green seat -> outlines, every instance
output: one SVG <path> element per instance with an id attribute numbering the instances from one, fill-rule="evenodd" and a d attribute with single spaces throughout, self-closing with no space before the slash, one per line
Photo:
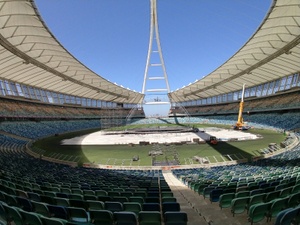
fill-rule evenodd
<path id="1" fill-rule="evenodd" d="M 251 206 L 249 210 L 249 215 L 248 219 L 250 223 L 251 221 L 251 225 L 254 223 L 256 223 L 262 221 L 265 217 L 266 219 L 269 209 L 271 203 L 269 202 L 265 203 L 259 203 Z"/>
<path id="2" fill-rule="evenodd" d="M 108 195 L 107 191 L 103 190 L 95 190 L 95 195 L 98 196 L 108 196 Z"/>
<path id="3" fill-rule="evenodd" d="M 237 192 L 235 195 L 235 198 L 244 197 L 246 197 L 250 195 L 250 191 L 239 191 L 241 192 Z"/>
<path id="4" fill-rule="evenodd" d="M 72 188 L 71 191 L 72 194 L 76 194 L 83 195 L 83 191 L 79 188 Z"/>
<path id="5" fill-rule="evenodd" d="M 68 221 L 66 220 L 61 219 L 57 218 L 41 217 L 41 219 L 43 223 L 43 225 L 66 225 Z"/>
<path id="6" fill-rule="evenodd" d="M 90 210 L 103 210 L 104 208 L 104 202 L 100 201 L 91 200 L 87 200 L 86 202 L 87 206 L 87 209 Z"/>
<path id="7" fill-rule="evenodd" d="M 291 193 L 294 193 L 292 194 L 300 192 L 300 184 L 297 184 L 293 186 Z"/>
<path id="8" fill-rule="evenodd" d="M 205 188 L 209 185 L 207 184 L 203 184 L 199 185 L 199 186 L 197 191 L 199 195 L 203 195 L 203 192 L 204 188 Z"/>
<path id="9" fill-rule="evenodd" d="M 246 209 L 246 207 L 249 201 L 249 197 L 242 197 L 238 198 L 234 198 L 231 203 L 231 211 L 234 217 L 235 214 L 239 214 L 243 213 Z"/>
<path id="10" fill-rule="evenodd" d="M 137 215 L 133 212 L 129 212 L 124 211 L 120 212 L 114 212 L 113 214 L 115 225 L 137 225 Z"/>
<path id="11" fill-rule="evenodd" d="M 161 225 L 161 213 L 157 211 L 140 211 L 138 217 L 139 225 Z"/>
<path id="12" fill-rule="evenodd" d="M 3 205 L 4 208 L 6 212 L 7 217 L 7 221 L 9 224 L 22 225 L 24 224 L 23 221 L 22 215 L 21 214 L 17 207 L 5 205 Z"/>
<path id="13" fill-rule="evenodd" d="M 161 199 L 162 203 L 165 202 L 177 202 L 177 199 L 174 197 L 164 197 Z"/>
<path id="14" fill-rule="evenodd" d="M 166 192 L 162 192 L 161 195 L 162 199 L 164 197 L 174 197 L 173 192 L 169 191 L 164 191 Z"/>
<path id="15" fill-rule="evenodd" d="M 20 212 L 23 218 L 23 222 L 25 222 L 25 224 L 36 225 L 43 225 L 43 223 L 41 219 L 39 214 L 32 212 L 30 212 L 24 211 L 23 210 L 21 211 Z"/>
<path id="16" fill-rule="evenodd" d="M 289 196 L 292 191 L 293 187 L 287 187 L 285 188 L 280 190 L 280 192 L 279 197 L 282 198 Z"/>
<path id="17" fill-rule="evenodd" d="M 267 217 L 268 215 L 268 221 L 271 221 L 271 219 L 277 216 L 279 212 L 286 208 L 287 206 L 288 198 L 290 197 L 286 197 L 284 198 L 280 198 L 276 199 L 271 202 L 269 203 L 271 203 L 269 211 Z"/>
<path id="18" fill-rule="evenodd" d="M 114 225 L 113 213 L 111 211 L 107 210 L 91 210 L 89 211 L 90 215 L 90 218 L 92 223 L 96 225 Z"/>
<path id="19" fill-rule="evenodd" d="M 288 200 L 287 207 L 291 207 L 293 208 L 299 205 L 300 193 L 300 192 L 298 193 L 292 194 L 290 195 Z"/>
<path id="20" fill-rule="evenodd" d="M 219 202 L 219 206 L 221 209 L 225 208 L 229 208 L 231 206 L 231 202 L 235 197 L 235 193 L 224 193 L 226 194 L 222 194 L 220 197 Z"/>
<path id="21" fill-rule="evenodd" d="M 70 194 L 72 193 L 72 190 L 70 188 L 62 187 L 64 188 L 60 188 L 60 191 L 61 193 Z"/>
<path id="22" fill-rule="evenodd" d="M 265 193 L 260 193 L 262 194 L 258 194 L 251 196 L 250 195 L 249 201 L 247 205 L 247 209 L 249 212 L 250 207 L 255 204 L 259 203 L 263 203 L 265 198 Z"/>
<path id="23" fill-rule="evenodd" d="M 70 199 L 75 200 L 84 200 L 84 198 L 82 194 L 69 194 L 69 199 L 72 200 Z"/>
<path id="24" fill-rule="evenodd" d="M 129 198 L 129 202 L 137 202 L 141 204 L 145 203 L 144 202 L 144 198 L 140 196 L 132 196 L 130 197 Z"/>
<path id="25" fill-rule="evenodd" d="M 213 186 L 211 187 L 206 187 L 203 189 L 203 193 L 202 194 L 204 198 L 210 198 L 210 192 L 216 188 Z"/>
<path id="26" fill-rule="evenodd" d="M 54 199 L 56 203 L 56 205 L 63 206 L 67 207 L 71 205 L 70 204 L 69 199 L 65 198 L 55 197 Z"/>
<path id="27" fill-rule="evenodd" d="M 6 225 L 7 223 L 7 219 L 6 219 L 7 217 L 5 209 L 3 205 L 8 205 L 4 202 L 0 201 L 0 224 L 2 224 Z"/>
<path id="28" fill-rule="evenodd" d="M 50 214 L 49 210 L 47 206 L 49 204 L 41 202 L 31 201 L 33 206 L 34 212 L 38 213 L 44 216 L 49 217 L 50 215 Z"/>
<path id="29" fill-rule="evenodd" d="M 128 198 L 132 196 L 133 196 L 133 192 L 129 191 L 122 191 L 124 192 L 120 192 L 120 195 Z"/>
<path id="30" fill-rule="evenodd" d="M 67 207 L 67 208 L 69 215 L 69 219 L 72 223 L 73 222 L 88 223 L 89 222 L 89 218 L 88 214 L 84 208 L 74 207 Z"/>
<path id="31" fill-rule="evenodd" d="M 267 192 L 265 198 L 265 202 L 269 202 L 279 197 L 280 191 L 272 191 L 268 193 Z"/>
<path id="32" fill-rule="evenodd" d="M 83 190 L 83 195 L 95 195 L 95 191 L 91 190 Z"/>
<path id="33" fill-rule="evenodd" d="M 137 202 L 125 202 L 123 203 L 124 211 L 134 212 L 138 217 L 139 212 L 142 210 L 141 204 Z"/>

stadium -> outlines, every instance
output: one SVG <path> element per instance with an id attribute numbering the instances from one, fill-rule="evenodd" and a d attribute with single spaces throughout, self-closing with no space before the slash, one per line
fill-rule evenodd
<path id="1" fill-rule="evenodd" d="M 75 58 L 52 34 L 43 19 L 34 0 L 0 0 L 0 103 L 0 176 L 0 224 L 33 225 L 93 224 L 128 225 L 195 225 L 296 224 L 300 224 L 300 172 L 299 168 L 300 148 L 299 142 L 300 120 L 300 9 L 298 1 L 274 0 L 261 24 L 245 44 L 231 57 L 216 69 L 198 80 L 174 91 L 170 91 L 159 40 L 155 0 L 150 1 L 151 14 L 150 40 L 142 93 L 120 86 L 97 74 Z M 157 107 L 164 104 L 170 105 L 167 117 L 148 117 L 143 108 L 151 104 Z M 148 73 L 152 66 L 161 67 L 163 72 L 161 77 L 151 77 Z M 147 89 L 147 85 L 155 80 L 161 81 L 166 86 Z M 149 62 L 154 51 L 160 53 L 159 64 Z M 151 98 L 155 92 L 164 98 Z"/>

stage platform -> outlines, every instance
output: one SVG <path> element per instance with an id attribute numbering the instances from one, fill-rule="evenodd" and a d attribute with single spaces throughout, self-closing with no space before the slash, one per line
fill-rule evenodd
<path id="1" fill-rule="evenodd" d="M 154 129 L 150 130 L 128 131 L 112 132 L 100 131 L 96 132 L 86 135 L 63 140 L 61 144 L 64 145 L 115 145 L 134 144 L 138 144 L 142 142 L 157 143 L 161 144 L 183 142 L 194 142 L 194 140 L 202 141 L 204 142 L 208 140 L 210 136 L 214 136 L 220 141 L 232 141 L 251 140 L 261 138 L 253 134 L 247 132 L 211 127 L 211 128 L 200 129 L 197 133 L 190 130 L 185 129 L 181 131 L 176 130 L 163 130 L 165 131 Z"/>

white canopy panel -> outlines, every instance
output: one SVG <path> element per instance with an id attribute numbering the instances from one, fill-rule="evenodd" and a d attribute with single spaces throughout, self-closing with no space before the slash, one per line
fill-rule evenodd
<path id="1" fill-rule="evenodd" d="M 138 104 L 142 102 L 144 95 L 140 93 L 124 88 L 114 84 L 90 70 L 70 54 L 55 38 L 48 29 L 39 14 L 33 0 L 0 0 L 0 78 L 18 83 L 65 94 L 113 102 Z M 180 102 L 201 99 L 239 90 L 245 82 L 249 86 L 253 86 L 286 76 L 300 71 L 300 13 L 299 0 L 274 0 L 269 12 L 256 32 L 241 49 L 226 62 L 214 71 L 198 81 L 176 91 L 169 93 L 169 96 L 173 102 Z"/>
<path id="2" fill-rule="evenodd" d="M 39 14 L 33 0 L 0 0 L 0 75 L 0 79 L 11 81 L 47 90 L 65 94 L 120 103 L 129 103 L 136 104 L 141 102 L 144 96 L 140 93 L 121 87 L 112 83 L 90 70 L 70 54 L 55 38 L 48 29 Z"/>
<path id="3" fill-rule="evenodd" d="M 241 90 L 243 84 L 246 83 L 248 87 L 254 86 L 280 78 L 300 71 L 300 5 L 299 0 L 274 0 L 274 1 L 265 19 L 255 33 L 241 49 L 221 66 L 203 78 L 189 85 L 170 93 L 169 96 L 173 102 L 181 102 L 200 99 L 219 95 L 234 91 Z"/>

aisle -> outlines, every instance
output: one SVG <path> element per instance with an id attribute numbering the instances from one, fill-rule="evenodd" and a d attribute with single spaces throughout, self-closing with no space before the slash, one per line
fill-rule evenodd
<path id="1" fill-rule="evenodd" d="M 184 211 L 188 213 L 188 225 L 250 225 L 250 222 L 248 222 L 246 213 L 240 214 L 233 217 L 231 213 L 229 208 L 221 210 L 217 202 L 211 203 L 208 199 L 204 199 L 202 196 L 190 189 L 186 186 L 173 175 L 171 171 L 162 171 L 165 179 L 181 207 L 181 211 Z M 258 225 L 262 225 L 266 223 L 265 219 L 264 221 L 254 224 Z"/>

